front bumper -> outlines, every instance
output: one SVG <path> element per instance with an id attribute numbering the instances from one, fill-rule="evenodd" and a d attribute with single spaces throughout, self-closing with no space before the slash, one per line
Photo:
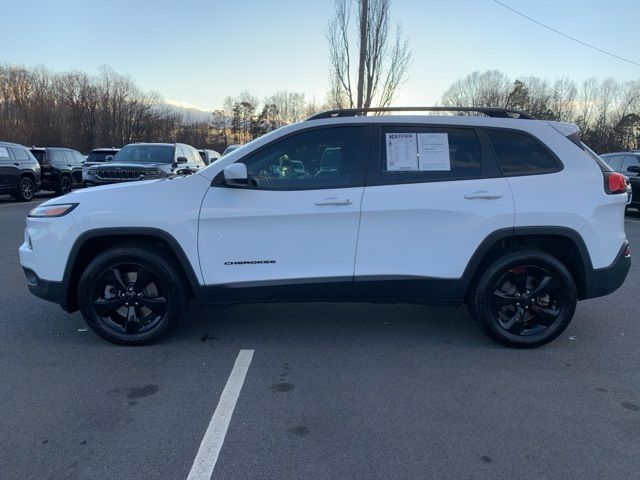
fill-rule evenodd
<path id="1" fill-rule="evenodd" d="M 36 296 L 48 301 L 59 304 L 66 311 L 66 289 L 64 283 L 40 279 L 34 271 L 28 268 L 24 267 L 23 268 L 26 278 L 29 291 Z"/>
<path id="2" fill-rule="evenodd" d="M 630 269 L 631 263 L 631 256 L 629 250 L 629 242 L 625 241 L 613 263 L 608 267 L 597 269 L 592 269 L 587 277 L 587 287 L 585 299 L 601 297 L 614 292 L 624 283 Z"/>

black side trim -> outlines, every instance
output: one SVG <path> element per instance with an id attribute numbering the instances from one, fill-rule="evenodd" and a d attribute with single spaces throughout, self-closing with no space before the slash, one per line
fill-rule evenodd
<path id="1" fill-rule="evenodd" d="M 587 290 L 585 298 L 594 298 L 604 296 L 614 292 L 624 283 L 630 269 L 631 263 L 631 257 L 627 253 L 628 241 L 625 241 L 613 263 L 608 267 L 597 269 L 590 269 L 590 273 L 587 277 Z"/>
<path id="2" fill-rule="evenodd" d="M 348 301 L 351 297 L 353 281 L 353 276 L 339 277 L 313 278 L 241 282 L 213 285 L 201 286 L 197 295 L 198 299 L 204 304 L 248 302 L 272 302 L 318 300 L 331 300 Z"/>

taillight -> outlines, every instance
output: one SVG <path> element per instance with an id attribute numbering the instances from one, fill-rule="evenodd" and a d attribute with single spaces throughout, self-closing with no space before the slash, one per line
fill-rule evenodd
<path id="1" fill-rule="evenodd" d="M 627 191 L 626 179 L 622 174 L 614 172 L 604 172 L 605 190 L 607 194 L 613 194 L 626 193 Z"/>

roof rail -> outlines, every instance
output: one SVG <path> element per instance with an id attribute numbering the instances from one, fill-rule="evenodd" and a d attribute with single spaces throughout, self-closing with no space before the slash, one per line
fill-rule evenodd
<path id="1" fill-rule="evenodd" d="M 503 118 L 536 119 L 523 111 L 511 109 L 492 107 L 452 107 L 432 106 L 430 107 L 385 107 L 363 108 L 337 109 L 319 113 L 306 120 L 312 120 L 332 118 L 357 116 L 369 113 L 396 112 L 434 111 L 441 112 L 472 112 L 481 113 L 490 117 Z"/>

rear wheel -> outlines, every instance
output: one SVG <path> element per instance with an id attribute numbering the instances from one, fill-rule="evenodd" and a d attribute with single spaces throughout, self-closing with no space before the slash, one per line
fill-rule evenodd
<path id="1" fill-rule="evenodd" d="M 67 175 L 61 175 L 58 184 L 56 188 L 56 193 L 59 195 L 64 195 L 70 193 L 72 190 L 72 182 L 71 178 Z"/>
<path id="2" fill-rule="evenodd" d="M 496 341 L 506 346 L 530 348 L 543 345 L 553 340 L 563 332 L 573 318 L 577 301 L 577 293 L 575 283 L 570 273 L 564 265 L 554 257 L 544 252 L 531 249 L 521 249 L 507 254 L 491 263 L 479 279 L 470 297 L 469 307 L 472 315 L 486 334 Z"/>
<path id="3" fill-rule="evenodd" d="M 78 298 L 81 311 L 88 325 L 101 337 L 113 343 L 128 345 L 140 345 L 153 343 L 168 333 L 174 326 L 188 305 L 188 290 L 184 276 L 174 262 L 162 255 L 162 252 L 132 245 L 112 248 L 97 256 L 84 271 L 79 283 Z"/>
<path id="4" fill-rule="evenodd" d="M 33 199 L 35 192 L 35 184 L 33 180 L 28 176 L 24 176 L 20 180 L 15 198 L 20 201 L 27 202 L 31 201 Z"/>

